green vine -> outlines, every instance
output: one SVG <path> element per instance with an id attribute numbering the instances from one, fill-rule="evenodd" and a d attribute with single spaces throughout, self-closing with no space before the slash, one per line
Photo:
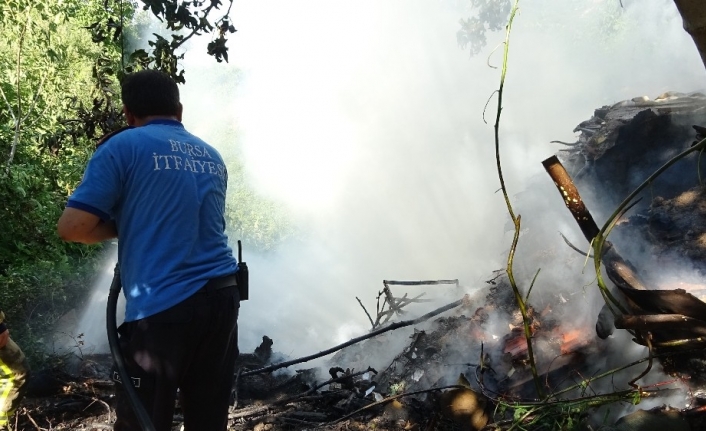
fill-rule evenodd
<path id="1" fill-rule="evenodd" d="M 510 36 L 513 21 L 519 8 L 519 0 L 515 0 L 511 10 L 506 29 L 500 84 L 497 92 L 498 100 L 494 133 L 497 170 L 502 192 L 508 211 L 514 226 L 514 234 L 507 262 L 506 272 L 523 319 L 524 334 L 527 342 L 529 362 L 538 396 L 542 397 L 543 392 L 536 366 L 532 344 L 532 336 L 527 304 L 518 287 L 513 272 L 513 263 L 521 228 L 521 216 L 514 212 L 505 183 L 501 164 L 499 131 L 504 84 L 507 71 Z"/>

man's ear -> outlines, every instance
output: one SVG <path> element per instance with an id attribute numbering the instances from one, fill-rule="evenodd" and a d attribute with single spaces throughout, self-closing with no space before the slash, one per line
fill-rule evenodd
<path id="1" fill-rule="evenodd" d="M 179 122 L 182 122 L 182 120 L 183 106 L 180 102 L 179 105 L 178 111 L 176 117 Z"/>
<path id="2" fill-rule="evenodd" d="M 126 106 L 123 106 L 123 112 L 125 116 L 127 122 L 129 126 L 135 126 L 137 122 L 137 119 L 135 115 L 131 112 L 130 112 Z"/>

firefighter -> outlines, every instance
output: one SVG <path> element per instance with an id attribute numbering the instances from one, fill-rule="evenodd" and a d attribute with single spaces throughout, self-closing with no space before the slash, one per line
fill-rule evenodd
<path id="1" fill-rule="evenodd" d="M 179 391 L 186 431 L 225 431 L 228 423 L 228 410 L 238 350 L 237 323 L 240 299 L 236 274 L 239 268 L 225 233 L 225 201 L 227 174 L 225 163 L 216 149 L 187 131 L 181 122 L 183 109 L 176 82 L 166 74 L 153 70 L 143 70 L 123 77 L 121 91 L 127 123 L 132 127 L 114 135 L 101 144 L 89 162 L 82 181 L 71 196 L 56 228 L 63 240 L 92 244 L 119 237 L 118 248 L 120 277 L 126 302 L 124 322 L 118 330 L 126 369 L 134 381 L 137 394 L 157 431 L 172 430 L 175 396 Z M 115 431 L 136 431 L 145 428 L 131 407 L 135 400 L 119 383 L 116 387 L 116 414 Z"/>
<path id="2" fill-rule="evenodd" d="M 0 310 L 0 430 L 10 430 L 10 419 L 20 401 L 23 387 L 26 381 L 29 369 L 25 356 L 17 344 L 10 338 L 9 331 L 4 321 L 4 313 Z"/>

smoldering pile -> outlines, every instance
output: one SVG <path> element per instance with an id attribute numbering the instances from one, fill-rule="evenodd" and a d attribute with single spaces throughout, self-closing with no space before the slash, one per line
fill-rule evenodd
<path id="1" fill-rule="evenodd" d="M 504 273 L 493 278 L 483 302 L 458 307 L 450 316 L 438 318 L 428 331 L 415 331 L 404 349 L 385 368 L 378 371 L 366 368 L 366 352 L 376 352 L 388 342 L 383 335 L 346 348 L 331 359 L 336 369 L 345 370 L 358 385 L 339 400 L 336 408 L 342 410 L 326 419 L 338 423 L 343 418 L 365 422 L 378 418 L 380 426 L 400 426 L 424 428 L 449 421 L 468 429 L 479 429 L 478 418 L 488 417 L 490 407 L 507 400 L 538 402 L 532 362 L 545 392 L 558 393 L 580 381 L 573 393 L 585 391 L 606 355 L 621 355 L 600 340 L 592 329 L 576 327 L 553 312 L 552 304 L 567 302 L 560 292 L 540 310 L 528 308 L 528 325 L 516 311 L 516 302 Z M 702 329 L 700 292 L 705 291 L 706 287 L 698 282 L 665 282 L 659 276 L 665 262 L 676 261 L 701 275 L 706 241 L 706 215 L 702 207 L 701 158 L 695 153 L 677 162 L 668 172 L 653 181 L 640 202 L 620 222 L 613 233 L 617 249 L 626 238 L 640 245 L 627 258 L 649 263 L 646 268 L 629 265 L 649 286 L 646 292 L 624 298 L 634 306 L 627 318 L 662 320 L 657 327 L 633 326 L 622 319 L 620 325 L 635 335 L 633 342 L 649 345 L 647 362 L 676 378 L 679 384 L 664 388 L 666 393 L 687 389 L 684 414 L 674 418 L 666 409 L 648 413 L 649 420 L 675 420 L 668 426 L 699 426 L 705 371 Z M 596 109 L 594 117 L 575 128 L 579 138 L 560 154 L 580 189 L 591 190 L 602 210 L 616 206 L 651 174 L 675 156 L 694 145 L 696 133 L 691 125 L 706 124 L 706 96 L 699 94 L 666 93 L 653 100 L 643 97 Z M 473 400 L 460 410 L 449 414 L 449 397 L 443 394 L 463 390 L 473 391 Z M 675 315 L 689 318 L 688 324 L 679 324 L 678 332 L 672 325 L 658 326 Z M 530 361 L 528 336 L 534 349 L 534 359 Z M 637 378 L 628 382 L 640 392 Z M 399 404 L 392 415 L 389 405 L 394 401 Z M 659 391 L 651 391 L 648 396 L 660 396 Z M 357 412 L 353 419 L 346 415 Z"/>

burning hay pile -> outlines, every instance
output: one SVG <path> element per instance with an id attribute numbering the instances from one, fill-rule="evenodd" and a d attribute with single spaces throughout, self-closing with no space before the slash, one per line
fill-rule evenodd
<path id="1" fill-rule="evenodd" d="M 423 288 L 462 298 L 416 319 L 404 321 L 404 308 L 427 300 L 422 294 L 401 292 L 420 282 L 384 283 L 375 316 L 369 315 L 372 333 L 313 356 L 287 361 L 275 352 L 276 341 L 266 337 L 254 353 L 241 355 L 234 388 L 230 430 L 350 429 L 479 430 L 523 429 L 686 430 L 705 429 L 706 393 L 706 303 L 702 302 L 706 288 L 698 279 L 703 276 L 706 249 L 706 193 L 700 182 L 705 169 L 698 148 L 656 178 L 636 196 L 642 200 L 617 214 L 611 239 L 598 248 L 609 280 L 606 290 L 620 304 L 599 313 L 597 329 L 581 327 L 557 310 L 569 300 L 562 291 L 544 292 L 545 300 L 535 309 L 528 293 L 527 326 L 517 309 L 517 302 L 505 273 L 500 271 L 470 298 L 455 280 L 434 281 Z M 597 109 L 593 117 L 577 126 L 578 139 L 558 154 L 566 169 L 561 180 L 552 175 L 587 242 L 608 234 L 594 223 L 589 208 L 596 214 L 611 212 L 652 173 L 681 152 L 691 149 L 696 135 L 692 125 L 706 125 L 706 95 L 666 93 L 654 100 L 640 98 Z M 34 394 L 19 413 L 20 429 L 110 429 L 110 381 L 106 367 L 91 366 L 61 384 L 53 394 Z M 655 399 L 658 406 L 666 404 L 668 395 L 681 399 L 678 408 L 663 407 L 636 412 L 617 420 L 616 413 L 640 400 Z M 611 362 L 628 344 L 645 346 L 643 358 L 627 364 Z M 289 370 L 291 366 L 333 353 L 323 367 Z M 666 268 L 676 265 L 692 273 L 692 279 L 663 277 Z M 640 381 L 649 373 L 660 373 L 656 384 Z M 555 167 L 560 161 L 556 157 L 544 165 Z M 618 368 L 631 371 L 621 378 Z M 564 253 L 578 255 L 567 246 Z M 176 416 L 174 430 L 182 425 Z M 587 206 L 577 193 L 584 192 Z M 585 243 L 573 246 L 583 251 Z M 630 262 L 649 262 L 641 266 Z"/>

